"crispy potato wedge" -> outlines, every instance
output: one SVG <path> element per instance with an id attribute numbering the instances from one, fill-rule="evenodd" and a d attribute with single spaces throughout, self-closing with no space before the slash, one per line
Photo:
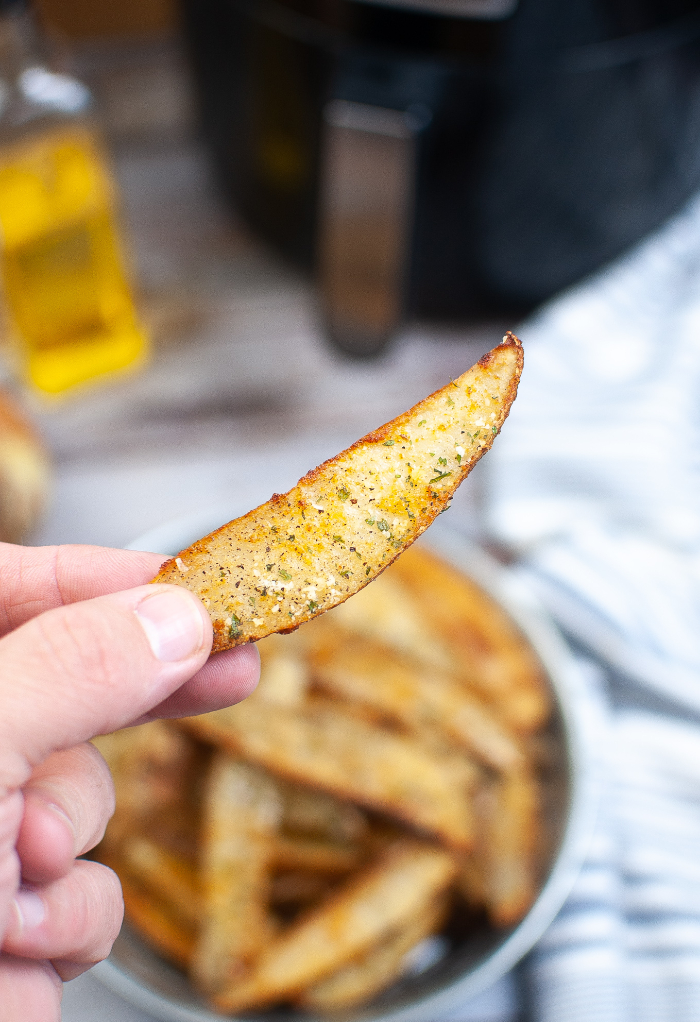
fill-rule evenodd
<path id="1" fill-rule="evenodd" d="M 538 793 L 534 777 L 529 772 L 519 772 L 501 777 L 498 784 L 496 802 L 492 819 L 491 842 L 488 872 L 490 900 L 490 916 L 495 925 L 506 926 L 512 925 L 522 917 L 534 901 L 538 888 L 536 849 L 538 829 Z"/>
<path id="2" fill-rule="evenodd" d="M 267 911 L 271 837 L 277 829 L 281 816 L 281 800 L 274 779 L 255 767 L 218 753 L 213 759 L 204 794 L 204 814 L 201 878 L 203 893 L 201 925 L 191 964 L 191 973 L 198 986 L 207 993 L 215 992 L 243 972 L 264 946 L 272 933 L 272 922 Z"/>
<path id="3" fill-rule="evenodd" d="M 534 652 L 507 613 L 474 582 L 431 553 L 414 547 L 410 557 L 401 559 L 395 566 L 393 574 L 414 599 L 426 630 L 446 643 L 463 665 L 463 673 L 469 685 L 495 705 L 511 727 L 522 733 L 529 733 L 545 723 L 552 709 L 541 666 Z"/>
<path id="4" fill-rule="evenodd" d="M 443 924 L 450 904 L 445 898 L 437 898 L 430 904 L 422 906 L 415 916 L 359 958 L 307 989 L 297 1001 L 299 1006 L 311 1011 L 330 1012 L 346 1009 L 364 1002 L 401 977 L 406 968 L 406 959 L 409 952 L 428 936 L 438 931 Z"/>
<path id="5" fill-rule="evenodd" d="M 271 841 L 271 863 L 274 868 L 282 870 L 306 870 L 322 874 L 342 874 L 350 871 L 360 863 L 363 855 L 363 849 L 349 845 L 276 834 Z"/>
<path id="6" fill-rule="evenodd" d="M 94 738 L 93 742 L 105 759 L 111 771 L 120 812 L 110 822 L 106 835 L 107 842 L 118 843 L 123 837 L 150 825 L 156 815 L 175 815 L 182 818 L 188 811 L 187 801 L 192 773 L 197 764 L 197 754 L 190 736 L 166 722 L 159 720 Z"/>
<path id="7" fill-rule="evenodd" d="M 146 891 L 133 881 L 125 871 L 119 869 L 119 864 L 115 863 L 114 868 L 119 873 L 124 901 L 126 919 L 150 942 L 160 955 L 181 968 L 189 968 L 196 939 L 194 930 L 184 924 L 161 899 Z"/>
<path id="8" fill-rule="evenodd" d="M 205 537 L 165 563 L 153 581 L 172 583 L 191 589 L 202 599 L 214 623 L 214 652 L 293 628 L 346 600 L 370 582 L 427 528 L 437 515 L 446 508 L 457 487 L 490 446 L 503 423 L 515 397 L 522 366 L 522 345 L 512 334 L 506 334 L 503 343 L 484 356 L 471 370 L 303 477 L 294 488 Z"/>
<path id="9" fill-rule="evenodd" d="M 281 833 L 290 835 L 294 838 L 303 838 L 343 845 L 355 846 L 366 837 L 368 830 L 368 822 L 365 813 L 355 805 L 346 801 L 342 801 L 323 791 L 292 784 L 280 784 L 283 803 L 281 827 Z"/>
<path id="10" fill-rule="evenodd" d="M 498 777 L 489 790 L 481 793 L 478 801 L 479 835 L 475 849 L 468 859 L 460 878 L 460 889 L 470 905 L 485 907 L 492 922 L 498 927 L 507 927 L 517 922 L 531 906 L 540 887 L 537 866 L 537 843 L 540 826 L 538 789 L 536 779 L 527 769 Z"/>
<path id="11" fill-rule="evenodd" d="M 388 647 L 339 630 L 328 631 L 326 647 L 317 649 L 312 657 L 312 676 L 314 684 L 332 695 L 372 708 L 380 718 L 392 719 L 418 735 L 431 727 L 436 728 L 487 765 L 497 770 L 512 770 L 524 764 L 524 757 L 515 740 L 502 726 L 490 708 L 465 689 L 453 675 L 425 669 L 397 656 Z"/>
<path id="12" fill-rule="evenodd" d="M 289 780 L 294 780 L 387 813 L 442 839 L 452 847 L 467 850 L 472 846 L 474 834 L 469 792 L 476 778 L 476 769 L 464 760 L 445 757 L 411 739 L 379 728 L 346 712 L 340 704 L 316 703 L 298 708 L 264 702 L 253 696 L 238 705 L 182 721 L 194 734 Z"/>
<path id="13" fill-rule="evenodd" d="M 458 674 L 463 665 L 456 651 L 431 628 L 426 628 L 421 606 L 397 576 L 397 568 L 407 557 L 412 559 L 419 548 L 411 547 L 385 572 L 355 596 L 315 621 L 300 633 L 301 639 L 310 651 L 328 644 L 340 629 L 363 640 L 379 642 L 396 654 L 412 661 L 426 669 Z"/>
<path id="14" fill-rule="evenodd" d="M 186 928 L 193 930 L 198 927 L 202 914 L 202 894 L 199 874 L 194 864 L 174 854 L 168 849 L 161 846 L 153 839 L 138 835 L 129 835 L 123 842 L 120 850 L 124 870 L 140 887 L 158 897 L 171 911 L 172 916 L 182 921 Z"/>
<path id="15" fill-rule="evenodd" d="M 291 926 L 266 947 L 249 976 L 219 994 L 213 1001 L 220 1010 L 232 1011 L 265 1005 L 297 994 L 306 986 L 337 970 L 360 955 L 384 936 L 398 929 L 441 894 L 453 880 L 456 870 L 453 857 L 439 848 L 415 841 L 405 840 L 391 846 L 378 862 L 362 871 L 310 914 Z"/>

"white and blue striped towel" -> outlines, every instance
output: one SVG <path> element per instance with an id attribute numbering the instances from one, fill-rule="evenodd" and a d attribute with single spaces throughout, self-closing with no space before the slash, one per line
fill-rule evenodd
<path id="1" fill-rule="evenodd" d="M 695 201 L 660 232 L 603 272 L 550 304 L 521 330 L 526 364 L 518 399 L 488 462 L 488 527 L 493 535 L 518 552 L 521 572 L 588 661 L 592 699 L 602 693 L 607 714 L 596 752 L 605 776 L 602 810 L 588 861 L 567 904 L 510 985 L 508 994 L 492 1001 L 491 1019 L 513 1020 L 523 1014 L 537 1022 L 692 1022 L 700 1020 L 700 201 Z M 477 1018 L 473 1006 L 466 1006 L 461 1018 Z"/>

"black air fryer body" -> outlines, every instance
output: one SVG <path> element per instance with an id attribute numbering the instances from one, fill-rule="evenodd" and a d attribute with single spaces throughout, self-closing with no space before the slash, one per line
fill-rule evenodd
<path id="1" fill-rule="evenodd" d="M 314 268 L 319 227 L 319 174 L 326 108 L 333 100 L 417 114 L 405 311 L 421 317 L 460 319 L 489 312 L 525 311 L 593 270 L 664 221 L 700 184 L 700 4 L 686 0 L 522 0 L 510 3 L 510 13 L 484 18 L 435 14 L 429 2 L 405 7 L 347 0 L 183 0 L 185 26 L 200 96 L 203 128 L 223 183 L 240 213 L 257 232 L 300 266 Z M 479 0 L 461 6 L 479 13 Z"/>

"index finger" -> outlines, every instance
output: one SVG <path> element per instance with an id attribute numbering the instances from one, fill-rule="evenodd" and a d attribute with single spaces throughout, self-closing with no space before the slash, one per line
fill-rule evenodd
<path id="1" fill-rule="evenodd" d="M 37 547 L 25 547 L 0 542 L 0 637 L 45 611 L 98 596 L 133 588 L 151 581 L 166 558 L 162 555 L 84 545 L 68 545 Z"/>

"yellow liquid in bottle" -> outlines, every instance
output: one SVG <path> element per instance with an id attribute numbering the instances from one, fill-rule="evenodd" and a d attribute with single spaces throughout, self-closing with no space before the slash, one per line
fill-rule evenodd
<path id="1" fill-rule="evenodd" d="M 145 358 L 147 343 L 137 320 L 120 253 L 114 219 L 111 181 L 95 140 L 87 129 L 71 127 L 7 148 L 0 156 L 0 198 L 1 266 L 6 303 L 26 376 L 39 390 L 56 394 L 95 378 L 131 367 Z"/>

